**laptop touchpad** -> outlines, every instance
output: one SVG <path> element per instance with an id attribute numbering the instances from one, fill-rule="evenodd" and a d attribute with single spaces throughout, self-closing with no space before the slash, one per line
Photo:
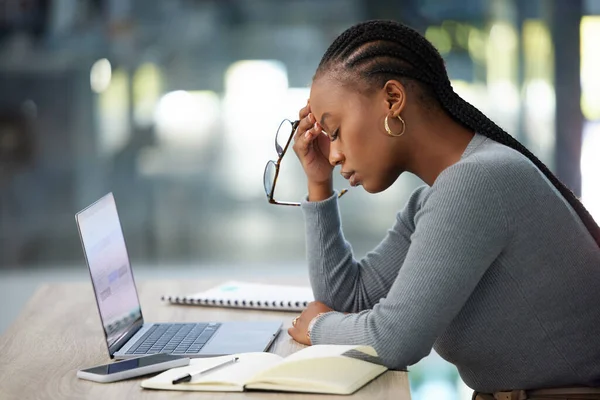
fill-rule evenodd
<path id="1" fill-rule="evenodd" d="M 224 322 L 213 337 L 199 353 L 204 356 L 211 355 L 222 355 L 249 352 L 263 352 L 278 333 L 281 322 Z"/>

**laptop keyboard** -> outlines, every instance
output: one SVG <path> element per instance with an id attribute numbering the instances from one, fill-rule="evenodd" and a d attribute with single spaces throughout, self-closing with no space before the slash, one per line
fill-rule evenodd
<path id="1" fill-rule="evenodd" d="M 219 328 L 221 324 L 217 323 L 195 323 L 190 324 L 154 324 L 125 354 L 155 354 L 160 353 L 183 354 L 193 354 L 198 353 Z"/>

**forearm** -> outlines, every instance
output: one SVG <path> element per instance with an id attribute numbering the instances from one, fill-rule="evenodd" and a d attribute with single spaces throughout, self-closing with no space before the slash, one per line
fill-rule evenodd
<path id="1" fill-rule="evenodd" d="M 350 311 L 367 306 L 367 304 L 356 304 L 357 284 L 360 280 L 359 267 L 358 263 L 353 259 L 352 250 L 345 240 L 342 232 L 336 195 L 332 195 L 328 199 L 318 202 L 308 202 L 303 204 L 303 210 L 305 215 L 307 260 L 311 285 L 316 299 L 339 311 Z"/>
<path id="2" fill-rule="evenodd" d="M 337 202 L 334 194 L 323 202 L 305 202 L 302 207 L 305 216 L 307 256 L 310 279 L 316 299 L 339 311 L 356 312 L 373 307 L 381 298 L 385 297 L 395 279 L 410 245 L 411 230 L 403 223 L 400 214 L 394 228 L 389 230 L 383 241 L 363 259 L 358 261 L 353 258 L 352 248 L 343 235 Z"/>
<path id="3" fill-rule="evenodd" d="M 417 362 L 428 354 L 432 347 L 429 341 L 398 328 L 398 322 L 393 322 L 371 310 L 365 310 L 356 314 L 345 314 L 337 312 L 326 313 L 316 319 L 311 331 L 311 344 L 364 345 L 369 345 L 375 349 L 382 363 L 390 369 L 403 369 Z"/>

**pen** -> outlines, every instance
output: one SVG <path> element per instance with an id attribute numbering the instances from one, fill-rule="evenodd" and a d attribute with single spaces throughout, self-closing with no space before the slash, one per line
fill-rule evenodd
<path id="1" fill-rule="evenodd" d="M 204 370 L 187 374 L 172 381 L 173 385 L 185 382 L 190 382 L 194 377 L 202 375 L 213 372 L 226 366 L 230 364 L 233 364 L 237 362 L 239 358 L 235 356 L 235 358 L 212 367 Z"/>

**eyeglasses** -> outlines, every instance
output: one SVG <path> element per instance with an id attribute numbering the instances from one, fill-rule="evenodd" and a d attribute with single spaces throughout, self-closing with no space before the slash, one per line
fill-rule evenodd
<path id="1" fill-rule="evenodd" d="M 274 193 L 282 159 L 286 152 L 291 142 L 293 135 L 297 128 L 300 121 L 297 120 L 293 122 L 285 118 L 281 123 L 277 131 L 275 138 L 275 148 L 278 155 L 277 161 L 271 160 L 268 161 L 265 167 L 263 178 L 264 187 L 269 203 L 278 205 L 293 206 L 300 206 L 301 202 L 288 202 L 278 201 L 274 199 Z M 345 189 L 339 192 L 338 198 L 344 195 L 348 191 Z"/>

